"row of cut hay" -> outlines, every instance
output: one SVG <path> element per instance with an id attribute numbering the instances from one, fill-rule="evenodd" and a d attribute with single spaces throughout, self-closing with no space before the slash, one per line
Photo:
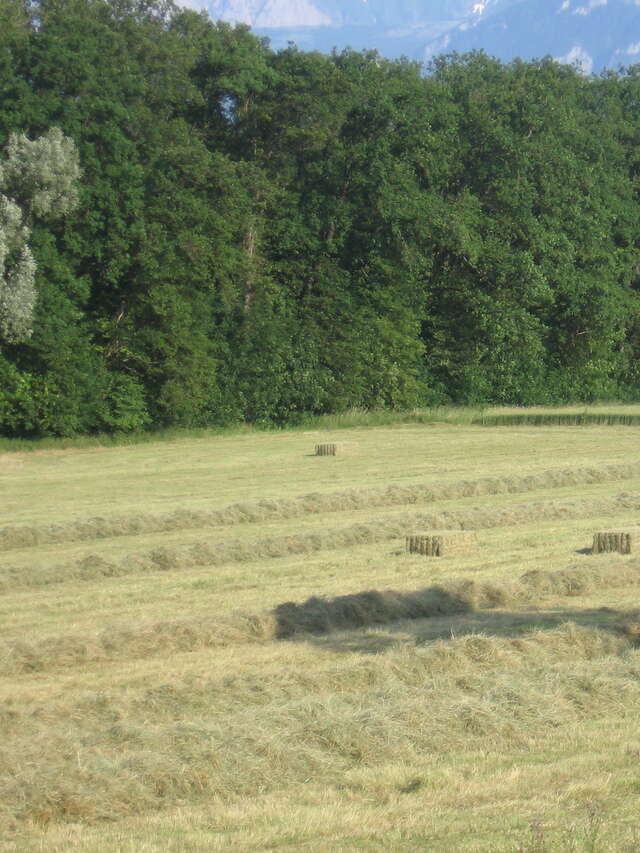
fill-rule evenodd
<path id="1" fill-rule="evenodd" d="M 17 708 L 17 703 L 0 706 L 0 729 L 3 734 L 31 736 L 42 718 L 50 725 L 87 716 L 95 717 L 101 728 L 124 718 L 148 720 L 150 716 L 175 717 L 187 712 L 200 715 L 208 712 L 236 714 L 250 706 L 255 710 L 285 698 L 294 701 L 330 690 L 343 694 L 358 694 L 370 689 L 385 689 L 390 676 L 407 686 L 420 687 L 431 676 L 455 679 L 462 675 L 528 665 L 533 659 L 539 666 L 559 663 L 566 657 L 580 661 L 623 653 L 635 646 L 623 627 L 614 631 L 566 622 L 554 627 L 532 628 L 507 642 L 488 635 L 467 631 L 452 641 L 450 636 L 438 638 L 426 645 L 409 646 L 402 644 L 389 648 L 385 655 L 355 660 L 348 658 L 314 666 L 312 674 L 304 667 L 274 665 L 232 675 L 204 675 L 196 680 L 189 674 L 177 675 L 172 667 L 172 681 L 140 682 L 136 689 L 119 692 L 117 687 L 95 693 L 79 689 L 46 702 L 24 694 L 26 707 Z"/>
<path id="2" fill-rule="evenodd" d="M 326 494 L 313 493 L 289 499 L 266 499 L 252 503 L 234 504 L 218 510 L 176 510 L 170 513 L 148 514 L 131 514 L 124 516 L 82 518 L 66 523 L 30 526 L 7 526 L 0 529 L 0 552 L 48 544 L 65 543 L 247 523 L 254 523 L 323 513 L 338 512 L 386 506 L 401 506 L 473 497 L 531 492 L 536 490 L 621 481 L 640 477 L 640 461 L 634 463 L 588 468 L 550 470 L 537 474 L 444 483 L 380 488 L 343 490 Z"/>
<path id="3" fill-rule="evenodd" d="M 532 571 L 511 582 L 488 582 L 461 580 L 410 592 L 386 591 L 370 591 L 331 598 L 313 597 L 303 603 L 287 602 L 274 609 L 279 640 L 305 634 L 322 634 L 384 624 L 392 621 L 417 619 L 452 614 L 468 613 L 478 610 L 512 607 L 538 602 L 545 597 L 574 597 L 605 588 L 622 588 L 640 585 L 640 560 L 611 567 L 604 564 L 590 567 L 572 566 L 556 571 Z"/>
<path id="4" fill-rule="evenodd" d="M 524 574 L 519 580 L 494 583 L 460 580 L 412 591 L 374 590 L 331 598 L 313 597 L 304 603 L 287 602 L 277 606 L 273 611 L 260 614 L 235 614 L 207 619 L 154 623 L 140 627 L 108 629 L 90 637 L 74 635 L 48 637 L 36 643 L 18 642 L 0 643 L 0 675 L 6 676 L 126 658 L 139 658 L 247 643 L 261 643 L 303 634 L 319 634 L 385 624 L 400 620 L 412 620 L 537 602 L 546 597 L 578 596 L 601 588 L 623 588 L 640 584 L 640 561 L 633 560 L 616 565 L 589 563 L 589 567 L 573 566 L 553 572 L 536 571 Z"/>
<path id="5" fill-rule="evenodd" d="M 600 414 L 592 413 L 517 413 L 515 414 L 484 414 L 471 420 L 472 424 L 492 427 L 501 426 L 583 426 L 587 425 L 610 426 L 640 426 L 640 414 L 604 413 Z"/>
<path id="6" fill-rule="evenodd" d="M 64 668 L 124 659 L 140 659 L 207 648 L 221 648 L 241 644 L 266 642 L 275 638 L 276 626 L 274 615 L 266 612 L 262 614 L 233 613 L 208 619 L 188 619 L 157 622 L 127 627 L 109 627 L 93 635 L 65 635 L 51 636 L 34 643 L 26 641 L 0 642 L 0 675 L 5 676 L 40 672 L 55 668 Z"/>
<path id="7" fill-rule="evenodd" d="M 186 694 L 182 713 L 148 706 L 134 714 L 122 715 L 117 698 L 103 692 L 91 706 L 88 695 L 82 713 L 71 714 L 53 726 L 48 707 L 41 714 L 32 713 L 24 728 L 17 727 L 1 744 L 5 760 L 0 771 L 0 821 L 97 822 L 174 805 L 262 794 L 313 780 L 316 784 L 339 785 L 351 769 L 383 767 L 387 763 L 421 766 L 425 756 L 445 756 L 457 751 L 501 750 L 530 752 L 534 743 L 545 744 L 566 726 L 606 717 L 630 715 L 640 702 L 640 666 L 624 637 L 572 626 L 513 639 L 471 636 L 374 658 L 368 665 L 372 683 L 355 693 L 336 693 L 329 683 L 320 690 L 311 685 L 291 696 L 285 690 L 257 710 L 251 701 L 225 712 L 203 710 L 194 717 Z"/>
<path id="8" fill-rule="evenodd" d="M 55 566 L 30 566 L 28 572 L 22 567 L 0 566 L 0 590 L 5 592 L 16 588 L 39 587 L 74 580 L 96 581 L 102 578 L 182 569 L 199 566 L 212 566 L 274 558 L 404 539 L 408 531 L 419 529 L 450 530 L 475 530 L 514 526 L 539 521 L 578 519 L 593 516 L 601 517 L 640 510 L 640 494 L 623 493 L 613 497 L 524 503 L 484 507 L 478 506 L 436 513 L 416 513 L 380 518 L 370 523 L 250 541 L 244 540 L 210 543 L 204 540 L 194 544 L 163 547 L 132 553 L 118 562 L 108 560 L 101 556 L 89 554 L 74 562 Z"/>

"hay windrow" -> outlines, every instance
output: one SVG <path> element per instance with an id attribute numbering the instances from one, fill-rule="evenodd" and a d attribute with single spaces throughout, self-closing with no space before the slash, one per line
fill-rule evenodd
<path id="1" fill-rule="evenodd" d="M 50 566 L 31 566 L 27 573 L 24 568 L 7 566 L 0 568 L 0 591 L 50 585 L 72 580 L 96 581 L 101 578 L 176 570 L 199 566 L 216 566 L 267 559 L 404 539 L 407 529 L 479 530 L 513 526 L 539 521 L 609 516 L 640 509 L 640 494 L 623 493 L 613 497 L 510 504 L 504 507 L 480 506 L 437 513 L 419 513 L 380 518 L 374 522 L 287 536 L 273 537 L 253 541 L 245 539 L 211 543 L 205 540 L 192 544 L 158 548 L 132 553 L 118 562 L 106 560 L 98 555 L 87 555 L 72 563 Z"/>
<path id="2" fill-rule="evenodd" d="M 161 683 L 146 687 L 139 693 L 122 695 L 114 690 L 112 701 L 108 692 L 82 694 L 71 709 L 63 698 L 44 707 L 35 702 L 37 714 L 32 706 L 25 712 L 8 705 L 0 705 L 0 731 L 19 730 L 26 734 L 36 718 L 46 716 L 49 721 L 92 712 L 107 722 L 138 714 L 145 720 L 150 711 L 179 714 L 184 707 L 232 712 L 273 702 L 285 697 L 294 697 L 336 688 L 342 693 L 358 693 L 366 689 L 384 687 L 390 676 L 407 686 L 421 687 L 429 676 L 444 675 L 454 680 L 461 674 L 476 673 L 480 663 L 483 670 L 495 670 L 503 667 L 528 666 L 532 662 L 557 662 L 566 656 L 574 660 L 592 660 L 604 656 L 625 654 L 631 647 L 623 629 L 617 633 L 566 623 L 553 628 L 530 630 L 516 637 L 497 637 L 473 632 L 452 638 L 438 639 L 426 645 L 400 646 L 389 651 L 385 660 L 379 657 L 355 661 L 348 659 L 317 669 L 312 677 L 302 669 L 281 667 L 276 671 L 245 673 L 241 675 L 202 677 L 195 682 L 189 676 L 168 684 Z"/>
<path id="3" fill-rule="evenodd" d="M 330 693 L 337 674 L 328 672 L 317 681 L 283 682 L 264 692 L 258 714 L 252 701 L 234 702 L 228 714 L 207 711 L 206 690 L 215 691 L 216 684 L 205 686 L 196 697 L 199 711 L 194 722 L 189 701 L 198 690 L 185 685 L 181 692 L 139 690 L 133 702 L 104 693 L 87 695 L 81 703 L 59 707 L 32 707 L 29 714 L 10 722 L 12 738 L 1 745 L 7 759 L 0 773 L 0 819 L 18 821 L 91 823 L 130 815 L 134 802 L 136 814 L 185 802 L 224 801 L 235 796 L 256 796 L 283 784 L 298 785 L 311 778 L 331 784 L 358 766 L 378 767 L 389 761 L 419 764 L 426 755 L 442 756 L 456 750 L 495 748 L 530 751 L 532 738 L 553 738 L 560 727 L 621 712 L 640 703 L 639 669 L 626 640 L 606 632 L 567 625 L 554 631 L 538 632 L 516 639 L 470 636 L 390 655 L 385 665 L 352 664 L 358 671 L 352 680 L 346 670 L 338 679 L 360 687 L 338 695 Z M 237 697 L 253 695 L 253 684 L 236 685 Z M 12 772 L 11 758 L 20 755 L 20 773 Z M 554 661 L 552 668 L 540 670 L 539 661 Z M 393 702 L 380 702 L 380 696 L 393 696 Z"/>
<path id="4" fill-rule="evenodd" d="M 137 514 L 102 517 L 80 518 L 64 523 L 44 525 L 19 525 L 0 527 L 0 552 L 35 547 L 40 545 L 69 543 L 174 531 L 245 524 L 317 514 L 387 506 L 399 506 L 492 495 L 525 493 L 543 489 L 621 481 L 640 477 L 640 462 L 601 467 L 549 470 L 538 474 L 408 486 L 391 486 L 383 488 L 344 490 L 326 494 L 314 493 L 291 498 L 271 499 L 230 505 L 221 509 L 209 510 L 195 510 L 179 509 L 169 513 Z"/>
<path id="5" fill-rule="evenodd" d="M 189 652 L 205 648 L 222 648 L 238 644 L 261 643 L 274 639 L 276 628 L 274 616 L 267 612 L 262 614 L 231 613 L 225 616 L 208 619 L 166 621 L 128 627 L 116 626 L 92 635 L 64 635 L 52 636 L 35 643 L 24 641 L 0 643 L 0 675 L 5 676 L 41 672 L 54 668 L 63 668 L 115 660 L 143 658 L 173 653 Z"/>
<path id="6" fill-rule="evenodd" d="M 640 415 L 636 414 L 583 412 L 581 413 L 522 413 L 500 414 L 483 414 L 479 417 L 472 418 L 471 424 L 489 427 L 504 426 L 581 426 L 640 426 Z"/>
<path id="7" fill-rule="evenodd" d="M 469 613 L 479 610 L 514 607 L 524 604 L 536 604 L 545 597 L 573 597 L 604 588 L 621 588 L 640 585 L 640 560 L 613 568 L 603 565 L 598 568 L 574 566 L 555 571 L 534 571 L 526 573 L 517 580 L 498 583 L 461 580 L 409 592 L 375 590 L 332 598 L 314 597 L 302 603 L 287 602 L 274 609 L 277 626 L 276 635 L 280 640 L 306 634 L 322 634 L 384 624 L 393 621 L 419 619 L 445 615 Z"/>
<path id="8" fill-rule="evenodd" d="M 232 613 L 207 619 L 161 622 L 128 628 L 118 627 L 105 630 L 92 636 L 62 635 L 49 637 L 35 644 L 22 641 L 0 643 L 0 676 L 16 675 L 119 659 L 137 659 L 175 652 L 188 652 L 204 648 L 221 648 L 236 644 L 261 643 L 307 635 L 319 635 L 381 625 L 402 620 L 412 620 L 538 603 L 546 597 L 573 597 L 604 588 L 621 588 L 640 585 L 640 560 L 632 560 L 621 565 L 571 566 L 555 571 L 531 571 L 514 581 L 488 582 L 457 580 L 412 591 L 372 590 L 330 598 L 315 595 L 303 603 L 285 602 L 264 613 Z"/>

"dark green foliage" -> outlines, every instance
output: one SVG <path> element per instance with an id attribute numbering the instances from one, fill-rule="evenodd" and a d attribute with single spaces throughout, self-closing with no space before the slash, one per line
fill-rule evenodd
<path id="1" fill-rule="evenodd" d="M 0 6 L 0 146 L 13 130 L 35 136 L 56 125 L 78 145 L 83 171 L 80 208 L 63 222 L 34 233 L 39 299 L 32 339 L 0 350 L 0 433 L 11 436 L 60 435 L 178 425 L 195 427 L 235 422 L 294 423 L 309 415 L 363 408 L 406 408 L 439 402 L 529 404 L 617 397 L 637 400 L 640 383 L 640 240 L 637 230 L 640 171 L 640 73 L 636 69 L 589 79 L 550 60 L 504 65 L 481 54 L 441 57 L 426 74 L 415 64 L 352 51 L 329 56 L 289 49 L 275 53 L 243 27 L 234 28 L 158 0 L 5 0 Z"/>

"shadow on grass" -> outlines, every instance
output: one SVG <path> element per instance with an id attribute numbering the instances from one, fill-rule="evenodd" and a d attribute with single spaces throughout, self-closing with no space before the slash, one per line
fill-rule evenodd
<path id="1" fill-rule="evenodd" d="M 305 637 L 306 641 L 321 649 L 332 652 L 378 654 L 402 644 L 426 645 L 437 640 L 446 640 L 476 634 L 498 637 L 518 637 L 537 630 L 551 630 L 567 623 L 619 633 L 618 623 L 625 613 L 605 608 L 587 610 L 571 609 L 545 610 L 530 612 L 511 612 L 497 611 L 419 620 L 412 623 L 407 622 L 393 623 L 373 629 Z"/>
<path id="2" fill-rule="evenodd" d="M 443 639 L 477 633 L 506 637 L 519 636 L 535 630 L 550 630 L 568 622 L 584 627 L 598 628 L 618 633 L 624 612 L 605 607 L 593 609 L 530 607 L 521 611 L 511 609 L 518 601 L 509 601 L 507 594 L 501 598 L 499 589 L 485 586 L 480 587 L 472 582 L 462 582 L 452 587 L 434 586 L 410 592 L 372 591 L 330 598 L 313 597 L 302 603 L 283 603 L 275 608 L 276 638 L 310 643 L 332 652 L 355 652 L 377 654 L 406 641 L 419 645 Z"/>
<path id="3" fill-rule="evenodd" d="M 332 632 L 385 624 L 400 620 L 412 620 L 444 614 L 469 612 L 474 607 L 469 593 L 473 586 L 461 584 L 459 590 L 451 590 L 444 587 L 434 586 L 412 592 L 378 591 L 374 590 L 330 598 L 313 597 L 302 603 L 287 602 L 277 606 L 273 611 L 276 618 L 276 637 L 281 640 L 301 635 L 322 635 Z"/>

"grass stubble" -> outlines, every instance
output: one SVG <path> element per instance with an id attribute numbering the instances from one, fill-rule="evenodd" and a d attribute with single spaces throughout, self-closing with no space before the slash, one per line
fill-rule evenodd
<path id="1" fill-rule="evenodd" d="M 539 466 L 502 458 L 507 475 L 469 478 L 492 502 L 448 511 L 446 529 L 457 511 L 459 528 L 487 529 L 473 554 L 434 561 L 402 553 L 405 526 L 360 539 L 334 541 L 342 508 L 330 488 L 308 513 L 310 492 L 272 511 L 318 517 L 332 543 L 308 555 L 302 576 L 287 572 L 297 553 L 252 553 L 253 562 L 235 562 L 233 553 L 199 563 L 170 559 L 164 567 L 119 578 L 97 571 L 32 585 L 6 574 L 0 606 L 19 615 L 0 639 L 0 849 L 64 851 L 307 850 L 622 851 L 639 850 L 640 742 L 639 558 L 633 554 L 575 555 L 577 539 L 586 543 L 605 518 L 624 529 L 639 508 L 634 494 L 594 496 L 589 485 L 635 478 L 635 461 L 606 466 L 606 447 L 591 468 L 584 465 L 584 448 L 593 446 L 595 428 L 571 431 L 561 488 L 572 487 L 572 498 L 538 500 L 536 493 L 553 487 Z M 358 472 L 357 500 L 402 510 L 388 525 L 412 522 L 403 508 L 414 503 L 434 503 L 424 517 L 443 520 L 438 483 L 394 481 L 394 463 L 385 468 L 383 427 L 376 488 L 362 487 L 361 455 L 340 462 Z M 236 571 L 237 586 L 208 597 L 203 565 L 212 576 Z M 38 535 L 18 548 L 41 546 L 52 529 L 44 512 L 29 522 Z M 174 581 L 202 590 L 200 605 L 186 612 Z M 255 527 L 253 542 L 267 542 L 260 515 L 220 523 Z M 486 470 L 491 470 L 492 429 L 476 427 L 485 443 Z M 141 602 L 136 620 L 126 605 L 134 578 Z M 441 428 L 440 445 L 459 442 L 459 427 Z M 386 548 L 358 571 L 357 560 L 383 542 Z M 332 569 L 333 552 L 344 554 L 344 579 Z M 545 430 L 537 430 L 532 451 L 544 456 Z M 64 477 L 73 472 L 74 452 L 66 450 Z M 101 596 L 106 601 L 91 624 L 91 607 Z M 73 599 L 78 629 L 65 614 Z M 512 487 L 495 488 L 508 475 Z M 5 538 L 5 561 L 14 554 Z M 525 504 L 516 495 L 531 492 Z"/>

